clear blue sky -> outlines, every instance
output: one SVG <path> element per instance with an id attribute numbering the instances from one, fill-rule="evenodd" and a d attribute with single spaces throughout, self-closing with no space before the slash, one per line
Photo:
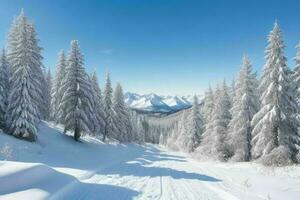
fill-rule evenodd
<path id="1" fill-rule="evenodd" d="M 242 55 L 247 52 L 253 62 L 254 68 L 260 72 L 264 61 L 264 51 L 266 44 L 266 38 L 276 18 L 283 30 L 289 67 L 293 66 L 292 59 L 296 53 L 295 46 L 300 40 L 300 0 L 294 0 L 206 0 L 191 1 L 185 0 L 172 1 L 168 0 L 112 0 L 106 1 L 97 0 L 0 0 L 0 46 L 5 46 L 8 29 L 14 16 L 18 15 L 22 7 L 27 15 L 36 26 L 43 50 L 44 65 L 53 69 L 57 59 L 57 53 L 62 49 L 68 51 L 70 40 L 77 39 L 85 56 L 85 65 L 90 72 L 96 67 L 102 86 L 105 72 L 110 71 L 114 82 L 121 82 L 125 90 L 141 93 L 155 92 L 161 94 L 191 94 L 203 92 L 210 84 L 214 85 L 224 77 L 229 80 L 238 72 Z"/>

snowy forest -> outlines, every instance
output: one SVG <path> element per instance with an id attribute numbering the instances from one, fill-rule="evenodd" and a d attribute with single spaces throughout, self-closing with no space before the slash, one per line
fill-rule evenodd
<path id="1" fill-rule="evenodd" d="M 282 33 L 279 24 L 275 22 L 273 28 L 269 33 L 265 53 L 265 64 L 261 72 L 253 71 L 250 58 L 246 55 L 242 58 L 240 71 L 229 86 L 225 80 L 214 88 L 208 88 L 203 99 L 199 99 L 195 96 L 192 108 L 186 109 L 178 112 L 176 118 L 166 123 L 160 123 L 161 118 L 153 118 L 130 109 L 125 103 L 123 89 L 119 82 L 113 90 L 110 74 L 106 73 L 106 81 L 104 86 L 100 88 L 96 71 L 90 73 L 85 69 L 84 58 L 77 40 L 71 41 L 70 49 L 66 55 L 64 51 L 59 52 L 55 72 L 52 73 L 43 66 L 42 48 L 39 44 L 38 35 L 34 26 L 22 11 L 13 21 L 7 38 L 7 47 L 1 52 L 0 67 L 0 126 L 4 133 L 32 142 L 37 142 L 38 123 L 45 121 L 64 126 L 64 134 L 71 134 L 77 142 L 83 134 L 98 138 L 105 142 L 112 140 L 122 143 L 154 143 L 176 151 L 180 151 L 188 153 L 193 157 L 200 160 L 212 160 L 226 162 L 257 161 L 265 165 L 280 166 L 300 163 L 300 45 L 297 46 L 298 52 L 295 58 L 295 67 L 288 68 L 284 51 L 284 43 Z"/>
<path id="2" fill-rule="evenodd" d="M 39 40 L 34 26 L 27 18 L 23 10 L 20 15 L 14 20 L 9 31 L 7 49 L 3 50 L 1 57 L 1 78 L 0 82 L 1 94 L 1 129 L 7 133 L 19 138 L 34 142 L 38 139 L 36 135 L 37 131 L 37 123 L 42 120 L 53 121 L 54 123 L 64 125 L 64 132 L 70 131 L 73 132 L 74 139 L 78 141 L 82 134 L 89 134 L 95 136 L 102 136 L 102 140 L 105 141 L 107 137 L 113 138 L 121 142 L 142 142 L 138 125 L 140 125 L 143 118 L 138 116 L 125 105 L 122 86 L 119 83 L 113 91 L 109 72 L 106 76 L 106 84 L 102 93 L 98 83 L 96 72 L 88 74 L 84 66 L 84 57 L 80 50 L 79 43 L 75 40 L 71 41 L 70 49 L 67 57 L 62 50 L 59 54 L 55 74 L 53 75 L 43 67 L 41 52 L 43 48 L 39 46 Z"/>
<path id="3" fill-rule="evenodd" d="M 265 64 L 260 78 L 257 77 L 257 73 L 253 71 L 250 58 L 245 55 L 242 59 L 241 69 L 236 78 L 232 82 L 231 86 L 227 86 L 225 81 L 217 85 L 215 89 L 209 88 L 204 97 L 201 108 L 197 98 L 195 97 L 193 106 L 190 111 L 184 111 L 180 120 L 174 123 L 173 127 L 169 128 L 167 134 L 162 135 L 160 142 L 165 145 L 171 148 L 192 153 L 192 155 L 199 159 L 211 159 L 221 161 L 247 161 L 256 160 L 266 165 L 279 166 L 299 163 L 300 159 L 299 151 L 300 147 L 299 119 L 300 97 L 299 93 L 300 89 L 300 45 L 297 46 L 298 52 L 295 58 L 295 66 L 293 70 L 287 67 L 284 52 L 284 44 L 282 36 L 282 31 L 276 21 L 268 37 L 268 44 L 265 51 Z"/>

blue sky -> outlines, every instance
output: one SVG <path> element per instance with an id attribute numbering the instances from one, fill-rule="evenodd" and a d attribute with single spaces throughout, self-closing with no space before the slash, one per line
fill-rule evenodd
<path id="1" fill-rule="evenodd" d="M 85 56 L 85 65 L 90 72 L 96 67 L 100 82 L 103 86 L 105 72 L 110 71 L 114 82 L 121 82 L 125 90 L 134 92 L 143 93 L 155 92 L 161 94 L 189 94 L 202 93 L 210 84 L 214 86 L 225 77 L 228 81 L 238 72 L 242 55 L 246 53 L 252 58 L 253 67 L 260 73 L 264 60 L 264 52 L 267 36 L 276 18 L 282 27 L 289 67 L 293 67 L 293 58 L 296 52 L 295 46 L 300 40 L 300 0 L 247 0 L 205 0 L 199 1 L 180 0 L 176 1 L 166 0 L 112 0 L 108 1 L 100 0 L 1 0 L 0 5 L 0 46 L 5 46 L 8 29 L 14 16 L 18 15 L 22 7 L 26 14 L 35 25 L 43 48 L 44 64 L 47 68 L 53 69 L 57 60 L 57 53 L 62 49 L 68 52 L 70 40 L 77 39 Z"/>

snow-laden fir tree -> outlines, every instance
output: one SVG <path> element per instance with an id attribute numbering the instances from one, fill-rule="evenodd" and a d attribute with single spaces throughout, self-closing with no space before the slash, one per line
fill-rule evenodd
<path id="1" fill-rule="evenodd" d="M 132 129 L 130 117 L 129 110 L 125 103 L 124 98 L 123 90 L 120 84 L 118 83 L 115 89 L 113 99 L 113 107 L 114 113 L 113 117 L 114 127 L 114 137 L 120 141 L 123 142 L 128 142 L 132 140 Z"/>
<path id="2" fill-rule="evenodd" d="M 188 152 L 189 150 L 184 146 L 189 146 L 188 142 L 191 144 L 192 144 L 189 137 L 187 135 L 187 125 L 189 113 L 191 111 L 187 110 L 184 110 L 181 117 L 178 122 L 178 123 L 176 127 L 174 127 L 173 132 L 169 141 L 168 142 L 169 148 L 174 149 L 172 150 L 184 151 Z M 191 146 L 193 145 L 189 145 Z"/>
<path id="3" fill-rule="evenodd" d="M 95 70 L 91 75 L 91 83 L 93 94 L 93 100 L 92 104 L 93 110 L 94 120 L 90 120 L 94 122 L 93 126 L 93 133 L 98 136 L 102 134 L 103 134 L 105 122 L 104 124 L 104 117 L 102 93 L 99 85 L 97 76 Z"/>
<path id="4" fill-rule="evenodd" d="M 87 76 L 89 89 L 91 92 L 91 102 L 92 112 L 89 113 L 88 118 L 88 127 L 89 131 L 86 133 L 94 136 L 101 134 L 99 132 L 100 128 L 100 124 L 98 124 L 97 116 L 95 111 L 96 105 L 96 94 L 94 90 L 92 78 L 92 74 L 91 74 Z"/>
<path id="5" fill-rule="evenodd" d="M 12 75 L 10 79 L 11 89 L 9 97 L 8 106 L 7 117 L 9 125 L 9 132 L 15 136 L 32 141 L 36 140 L 36 124 L 41 118 L 44 104 L 43 97 L 44 93 L 43 92 L 45 80 L 42 68 L 42 62 L 41 64 L 42 57 L 40 54 L 41 49 L 38 45 L 38 40 L 36 37 L 36 33 L 33 25 L 29 23 L 23 11 L 14 21 L 9 34 L 8 49 L 8 57 L 11 68 L 11 73 Z"/>
<path id="6" fill-rule="evenodd" d="M 7 128 L 6 114 L 7 110 L 8 103 L 8 99 L 10 87 L 9 81 L 10 73 L 10 68 L 8 60 L 6 56 L 6 53 L 4 49 L 3 49 L 2 53 L 0 56 L 0 129 L 2 129 L 6 130 Z"/>
<path id="7" fill-rule="evenodd" d="M 260 90 L 262 91 L 261 100 L 261 107 L 258 113 L 253 117 L 252 124 L 253 128 L 252 135 L 252 155 L 254 159 L 260 158 L 264 164 L 271 165 L 285 165 L 290 163 L 299 161 L 299 148 L 300 140 L 298 132 L 299 123 L 297 119 L 296 120 L 297 107 L 296 103 L 291 92 L 291 82 L 289 79 L 286 63 L 286 59 L 284 56 L 284 46 L 282 38 L 282 33 L 279 26 L 276 22 L 268 37 L 268 45 L 266 49 L 266 60 L 260 85 Z"/>
<path id="8" fill-rule="evenodd" d="M 229 89 L 229 93 L 231 104 L 231 106 L 233 106 L 233 102 L 235 97 L 236 83 L 235 77 L 234 79 L 233 77 L 230 88 Z"/>
<path id="9" fill-rule="evenodd" d="M 294 96 L 296 101 L 298 105 L 299 108 L 300 104 L 300 43 L 296 46 L 297 50 L 297 53 L 295 59 L 294 57 L 295 63 L 295 67 L 292 74 L 292 79 L 294 88 Z"/>
<path id="10" fill-rule="evenodd" d="M 44 97 L 46 109 L 45 108 L 44 119 L 46 120 L 50 120 L 51 104 L 51 96 L 52 80 L 52 76 L 50 71 L 49 69 L 46 75 L 46 81 L 45 90 L 44 95 L 45 93 Z"/>
<path id="11" fill-rule="evenodd" d="M 189 112 L 182 123 L 184 123 L 184 128 L 185 129 L 181 130 L 181 134 L 178 138 L 179 148 L 184 151 L 187 152 L 193 152 L 195 148 L 199 146 L 202 134 L 204 130 L 203 125 L 203 121 L 202 117 L 200 113 L 199 102 L 197 96 L 194 96 L 193 103 L 190 113 Z"/>
<path id="12" fill-rule="evenodd" d="M 107 72 L 106 79 L 106 80 L 104 92 L 104 99 L 103 104 L 104 102 L 104 126 L 103 141 L 105 141 L 107 137 L 110 133 L 112 133 L 114 127 L 113 120 L 113 110 L 112 99 L 113 91 L 110 78 L 110 74 L 108 73 Z"/>
<path id="13" fill-rule="evenodd" d="M 39 41 L 35 28 L 30 22 L 28 26 L 30 40 L 32 48 L 31 54 L 34 59 L 32 62 L 33 63 L 37 66 L 36 78 L 38 79 L 39 84 L 41 84 L 41 94 L 35 99 L 38 101 L 39 107 L 39 119 L 45 119 L 46 117 L 48 107 L 49 107 L 47 98 L 44 97 L 48 95 L 48 90 L 46 80 L 46 74 L 47 74 L 44 66 L 42 63 L 43 56 L 42 58 L 41 54 L 42 48 L 38 45 Z"/>
<path id="14" fill-rule="evenodd" d="M 59 111 L 60 115 L 63 115 L 65 128 L 64 132 L 70 130 L 74 131 L 74 139 L 77 141 L 80 137 L 82 132 L 89 132 L 89 116 L 91 116 L 92 108 L 92 93 L 90 83 L 88 79 L 88 76 L 83 65 L 83 56 L 80 51 L 78 43 L 76 40 L 71 42 L 71 49 L 68 56 L 68 60 L 66 70 L 66 75 L 63 81 L 62 87 L 65 92 L 64 92 L 61 103 L 59 107 Z"/>
<path id="15" fill-rule="evenodd" d="M 206 124 L 211 120 L 212 114 L 214 107 L 214 96 L 213 91 L 211 87 L 210 86 L 208 90 L 205 94 L 204 100 L 203 113 L 203 117 Z"/>
<path id="16" fill-rule="evenodd" d="M 220 96 L 220 88 L 218 84 L 214 91 L 210 87 L 208 91 L 205 95 L 204 101 L 203 114 L 205 122 L 205 129 L 202 135 L 201 142 L 200 146 L 195 150 L 195 155 L 200 158 L 211 158 L 211 157 L 214 153 L 212 145 L 215 139 L 215 136 L 213 135 L 212 134 L 214 126 L 213 121 L 213 116 L 217 101 L 216 101 Z"/>
<path id="17" fill-rule="evenodd" d="M 149 122 L 146 116 L 142 116 L 141 118 L 141 122 L 139 123 L 141 123 L 141 127 L 142 135 L 146 136 L 145 137 L 145 142 L 150 142 L 151 140 L 152 139 L 148 137 L 146 137 L 150 135 L 150 127 Z"/>
<path id="18" fill-rule="evenodd" d="M 141 122 L 141 118 L 137 113 L 136 111 L 132 110 L 130 110 L 130 118 L 131 120 L 133 141 L 134 141 L 140 144 L 145 142 L 145 137 L 142 130 Z"/>
<path id="19" fill-rule="evenodd" d="M 201 144 L 197 149 L 196 153 L 204 156 L 220 160 L 221 161 L 225 161 L 228 159 L 229 155 L 228 147 L 226 143 L 228 125 L 231 119 L 230 109 L 231 105 L 230 98 L 228 92 L 228 88 L 224 80 L 222 88 L 217 88 L 215 94 L 215 99 L 216 101 L 211 120 L 208 123 L 205 131 L 203 137 Z"/>
<path id="20" fill-rule="evenodd" d="M 58 113 L 59 105 L 61 104 L 64 91 L 62 85 L 64 77 L 65 79 L 66 71 L 66 62 L 65 55 L 63 51 L 62 50 L 59 54 L 58 62 L 56 66 L 55 76 L 54 77 L 51 92 L 51 119 L 55 121 L 57 123 L 63 123 L 63 119 L 62 117 L 66 114 L 62 114 L 62 116 L 59 116 Z"/>
<path id="21" fill-rule="evenodd" d="M 231 159 L 235 161 L 250 161 L 251 135 L 251 121 L 254 115 L 258 110 L 258 100 L 257 85 L 256 74 L 252 72 L 252 66 L 250 60 L 247 56 L 243 56 L 242 67 L 239 73 L 235 86 L 235 94 L 233 100 L 233 106 L 231 110 L 232 118 L 229 124 L 228 139 L 231 153 L 233 156 Z"/>
<path id="22" fill-rule="evenodd" d="M 200 104 L 197 96 L 194 96 L 193 100 L 193 104 L 192 111 L 190 115 L 190 127 L 189 131 L 194 134 L 192 134 L 195 139 L 195 144 L 193 148 L 193 150 L 200 144 L 201 140 L 202 134 L 204 131 L 204 120 L 202 115 L 200 112 Z"/>
<path id="23" fill-rule="evenodd" d="M 176 121 L 173 126 L 173 127 L 170 132 L 169 137 L 167 137 L 166 142 L 166 146 L 171 149 L 174 150 L 178 150 L 175 143 L 177 139 L 179 134 L 179 130 L 180 120 L 178 121 Z"/>

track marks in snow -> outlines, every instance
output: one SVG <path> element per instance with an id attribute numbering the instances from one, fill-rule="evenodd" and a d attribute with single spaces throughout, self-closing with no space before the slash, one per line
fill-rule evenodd
<path id="1" fill-rule="evenodd" d="M 107 163 L 107 165 L 99 164 L 100 167 L 93 170 L 81 170 L 58 168 L 56 170 L 44 165 L 38 165 L 34 166 L 29 169 L 30 174 L 37 174 L 38 179 L 26 188 L 22 188 L 18 190 L 28 189 L 27 191 L 37 188 L 41 188 L 45 192 L 40 194 L 40 199 L 48 198 L 46 199 L 99 199 L 122 200 L 132 199 L 149 200 L 155 199 L 156 200 L 203 200 L 226 199 L 235 200 L 237 198 L 227 191 L 222 181 L 207 175 L 207 171 L 197 167 L 193 166 L 189 160 L 183 157 L 170 154 L 152 147 L 145 147 L 144 151 L 141 151 L 137 154 L 131 157 L 120 156 L 112 162 Z M 59 185 L 56 184 L 61 181 L 64 182 Z M 25 177 L 26 173 L 20 172 Z"/>

